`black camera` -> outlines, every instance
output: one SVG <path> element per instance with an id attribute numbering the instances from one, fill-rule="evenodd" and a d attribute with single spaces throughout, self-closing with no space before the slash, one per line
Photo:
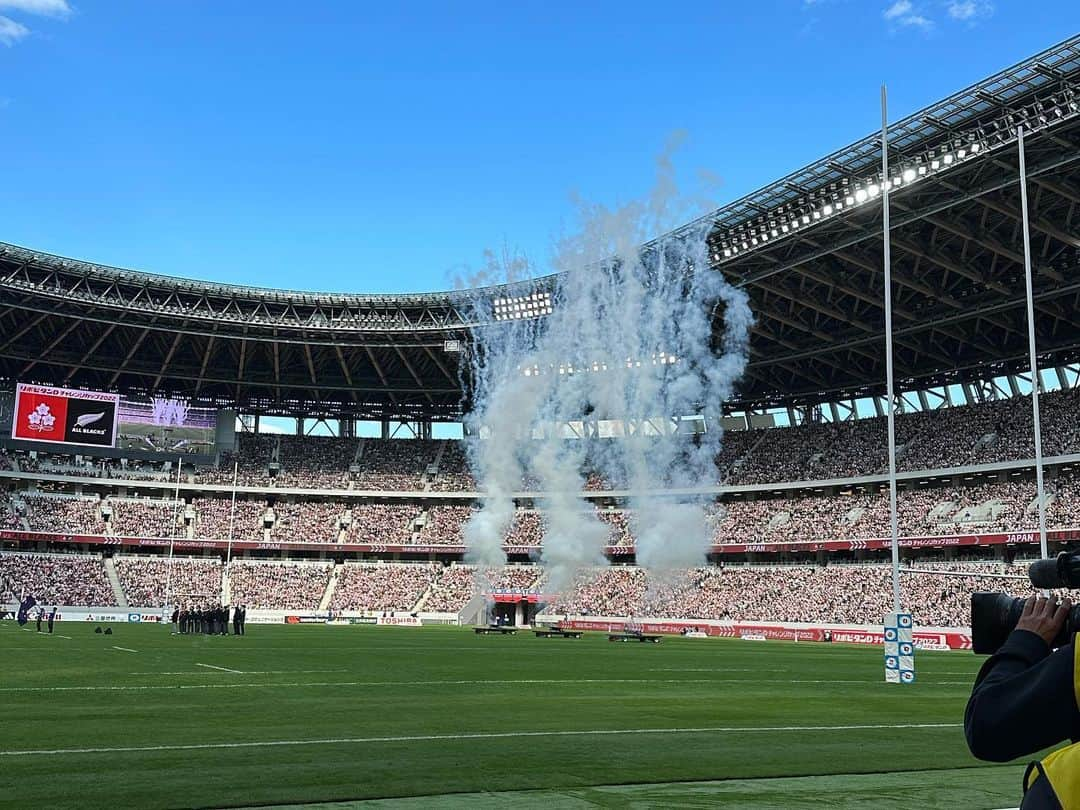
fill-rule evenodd
<path id="1" fill-rule="evenodd" d="M 972 648 L 976 654 L 992 654 L 1000 648 L 1019 621 L 1026 599 L 1013 597 L 1002 593 L 974 593 L 971 599 Z M 1033 587 L 1040 589 L 1080 588 L 1080 549 L 1061 553 L 1056 558 L 1036 561 L 1029 566 L 1028 575 Z M 1080 605 L 1075 605 L 1071 609 L 1062 629 L 1051 645 L 1055 648 L 1066 644 L 1073 633 L 1080 629 Z"/>

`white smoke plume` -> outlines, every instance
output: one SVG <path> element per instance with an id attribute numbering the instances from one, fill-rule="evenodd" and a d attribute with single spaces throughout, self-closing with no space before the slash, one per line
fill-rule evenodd
<path id="1" fill-rule="evenodd" d="M 628 491 L 638 563 L 660 572 L 702 564 L 713 536 L 705 515 L 712 498 L 692 490 L 718 484 L 716 461 L 722 440 L 721 411 L 746 367 L 752 315 L 746 294 L 708 266 L 707 226 L 644 246 L 650 238 L 692 218 L 680 201 L 669 156 L 660 159 L 657 188 L 649 199 L 614 208 L 581 205 L 581 231 L 559 243 L 552 265 L 559 275 L 498 292 L 477 290 L 474 315 L 488 324 L 475 330 L 470 352 L 471 409 L 466 418 L 468 452 L 484 501 L 464 530 L 469 561 L 484 567 L 504 564 L 503 540 L 514 519 L 514 493 L 524 491 L 526 476 L 540 493 L 537 504 L 546 521 L 541 558 L 553 593 L 570 583 L 578 569 L 603 563 L 609 529 L 582 495 L 586 469 Z M 492 299 L 546 310 L 547 299 L 518 300 L 537 291 L 550 293 L 550 315 L 495 320 Z M 622 436 L 600 438 L 594 428 L 604 419 Z"/>

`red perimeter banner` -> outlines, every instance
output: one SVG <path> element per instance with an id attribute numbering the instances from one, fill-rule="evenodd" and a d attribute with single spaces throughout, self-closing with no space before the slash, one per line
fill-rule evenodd
<path id="1" fill-rule="evenodd" d="M 723 624 L 709 620 L 644 621 L 634 625 L 644 633 L 679 634 L 687 630 L 698 630 L 710 636 L 741 638 L 749 640 L 776 640 L 844 643 L 874 645 L 883 645 L 884 638 L 881 626 L 851 627 L 812 626 L 795 627 L 771 624 L 737 623 Z M 952 649 L 971 650 L 971 638 L 969 634 L 950 630 L 936 631 L 915 629 L 914 641 L 917 648 L 940 650 Z M 622 632 L 627 624 L 624 619 L 574 619 L 561 622 L 560 626 L 567 629 L 609 632 Z"/>
<path id="2" fill-rule="evenodd" d="M 84 446 L 115 447 L 119 399 L 118 394 L 77 390 L 19 383 L 17 387 L 11 435 L 13 439 Z"/>
<path id="3" fill-rule="evenodd" d="M 124 537 L 70 534 L 59 532 L 32 532 L 0 529 L 0 540 L 16 542 L 51 542 L 116 546 L 167 547 L 171 544 L 178 549 L 227 549 L 227 540 L 211 539 Z M 362 544 L 289 541 L 237 541 L 231 543 L 232 550 L 302 551 L 427 554 L 461 554 L 467 549 L 459 545 Z M 936 547 L 1038 544 L 1038 532 L 1021 531 L 1013 533 L 999 533 L 903 538 L 899 542 L 900 547 Z M 739 553 L 748 551 L 766 553 L 786 551 L 840 551 L 889 548 L 889 540 L 845 540 L 830 542 L 760 544 L 759 545 L 729 544 L 714 546 L 711 553 Z M 1080 528 L 1047 530 L 1048 541 L 1065 542 L 1080 540 Z M 630 554 L 634 549 L 621 546 L 606 548 L 608 554 Z M 540 550 L 538 546 L 529 548 L 536 553 Z"/>

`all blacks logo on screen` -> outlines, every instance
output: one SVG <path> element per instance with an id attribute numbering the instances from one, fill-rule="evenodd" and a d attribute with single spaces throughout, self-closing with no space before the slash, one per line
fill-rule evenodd
<path id="1" fill-rule="evenodd" d="M 66 425 L 66 437 L 68 441 L 91 445 L 112 446 L 116 411 L 116 404 L 112 402 L 81 399 L 69 399 L 67 404 Z"/>

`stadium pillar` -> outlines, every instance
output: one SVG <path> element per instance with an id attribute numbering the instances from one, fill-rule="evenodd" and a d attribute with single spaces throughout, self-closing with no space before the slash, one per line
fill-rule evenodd
<path id="1" fill-rule="evenodd" d="M 1030 237 L 1024 138 L 1023 126 L 1017 128 L 1018 141 L 1022 226 L 1024 254 L 1030 371 L 1031 377 L 1034 444 L 1036 467 L 1040 554 L 1043 559 L 1048 558 L 1044 495 L 1044 482 L 1039 404 L 1039 388 L 1040 380 L 1037 366 Z"/>
<path id="2" fill-rule="evenodd" d="M 883 229 L 884 310 L 885 328 L 886 404 L 888 443 L 888 472 L 890 500 L 890 530 L 892 567 L 893 611 L 899 613 L 901 608 L 899 569 L 896 463 L 895 454 L 895 403 L 893 361 L 891 268 L 891 247 L 889 211 L 889 195 L 890 185 L 888 163 L 887 102 L 887 89 L 883 83 L 881 91 L 882 137 L 882 169 L 881 182 Z"/>
<path id="3" fill-rule="evenodd" d="M 231 554 L 234 532 L 238 475 L 238 456 L 234 460 L 234 471 L 232 483 L 232 491 L 227 548 L 227 554 L 226 565 L 228 566 L 231 562 Z"/>
<path id="4" fill-rule="evenodd" d="M 174 497 L 173 519 L 170 534 L 169 554 L 166 575 L 165 606 L 171 605 L 172 597 L 171 584 L 172 586 L 172 571 L 176 532 L 179 519 L 180 488 L 183 459 L 179 457 L 177 467 L 177 473 Z"/>

